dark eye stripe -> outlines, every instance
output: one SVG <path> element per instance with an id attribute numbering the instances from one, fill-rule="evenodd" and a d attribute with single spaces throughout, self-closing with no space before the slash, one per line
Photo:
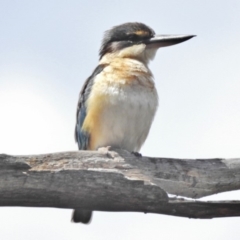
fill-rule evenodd
<path id="1" fill-rule="evenodd" d="M 129 40 L 135 41 L 140 40 L 142 36 L 141 36 L 134 34 L 129 34 L 128 37 Z"/>
<path id="2" fill-rule="evenodd" d="M 129 34 L 126 40 L 129 40 L 134 42 L 144 40 L 149 39 L 153 36 L 149 35 L 145 34 L 146 35 L 133 34 Z"/>

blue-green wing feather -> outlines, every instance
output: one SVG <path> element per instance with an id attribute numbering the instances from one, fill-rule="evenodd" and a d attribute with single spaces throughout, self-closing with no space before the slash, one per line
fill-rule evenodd
<path id="1" fill-rule="evenodd" d="M 94 70 L 92 75 L 87 79 L 80 93 L 79 98 L 77 109 L 76 121 L 75 132 L 75 139 L 78 144 L 79 150 L 84 150 L 88 149 L 90 138 L 90 133 L 83 130 L 82 129 L 83 124 L 86 116 L 87 114 L 87 109 L 86 102 L 91 92 L 92 86 L 93 86 L 95 77 L 103 70 L 106 65 L 98 65 L 96 69 Z"/>

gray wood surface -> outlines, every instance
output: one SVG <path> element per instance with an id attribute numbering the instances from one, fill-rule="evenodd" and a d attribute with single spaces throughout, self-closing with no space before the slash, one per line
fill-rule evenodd
<path id="1" fill-rule="evenodd" d="M 67 152 L 38 155 L 20 156 L 0 155 L 0 206 L 14 206 L 72 208 L 78 208 L 103 211 L 126 211 L 160 213 L 170 215 L 194 218 L 206 218 L 236 216 L 240 216 L 240 201 L 202 202 L 193 199 L 221 192 L 240 189 L 240 159 L 178 159 L 143 157 L 138 157 L 124 150 L 102 148 L 97 151 L 89 151 Z M 168 197 L 168 193 L 184 197 L 192 198 L 192 200 L 176 197 Z"/>

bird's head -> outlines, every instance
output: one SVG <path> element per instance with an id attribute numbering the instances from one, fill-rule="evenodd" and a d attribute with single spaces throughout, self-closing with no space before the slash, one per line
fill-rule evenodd
<path id="1" fill-rule="evenodd" d="M 154 58 L 156 52 L 160 47 L 164 47 L 169 46 L 183 42 L 195 36 L 193 35 L 156 35 L 153 29 L 142 23 L 133 22 L 131 23 L 127 23 L 116 26 L 109 30 L 105 32 L 99 54 L 100 54 L 100 61 L 103 57 L 107 56 L 137 59 L 145 63 L 147 63 Z"/>

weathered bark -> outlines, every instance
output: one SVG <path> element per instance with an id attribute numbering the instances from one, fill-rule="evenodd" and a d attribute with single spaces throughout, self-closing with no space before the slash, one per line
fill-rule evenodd
<path id="1" fill-rule="evenodd" d="M 0 206 L 24 206 L 70 208 L 78 208 L 103 211 L 124 211 L 147 212 L 195 218 L 206 218 L 236 216 L 240 216 L 240 201 L 205 202 L 168 197 L 168 193 L 193 198 L 198 198 L 216 193 L 233 190 L 240 189 L 240 159 L 211 159 L 199 160 L 138 157 L 124 150 L 111 150 L 103 148 L 98 151 L 84 151 L 25 156 L 18 156 L 0 155 Z"/>

